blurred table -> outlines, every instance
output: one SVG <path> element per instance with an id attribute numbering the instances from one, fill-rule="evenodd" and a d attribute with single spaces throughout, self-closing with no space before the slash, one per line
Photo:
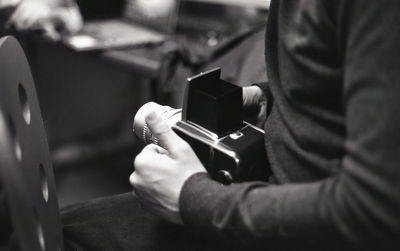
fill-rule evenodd
<path id="1" fill-rule="evenodd" d="M 142 48 L 113 50 L 106 51 L 101 54 L 101 59 L 112 62 L 122 67 L 135 72 L 141 75 L 146 76 L 150 78 L 157 78 L 161 66 L 162 54 L 159 47 L 155 47 L 151 48 L 147 47 Z"/>
<path id="2" fill-rule="evenodd" d="M 46 124 L 51 151 L 57 151 L 60 147 L 73 144 L 92 144 L 96 148 L 100 145 L 99 141 L 108 141 L 121 147 L 124 143 L 119 142 L 115 137 L 128 144 L 132 144 L 131 126 L 133 117 L 140 106 L 152 99 L 153 82 L 157 74 L 161 59 L 161 55 L 155 50 L 145 52 L 144 48 L 126 51 L 88 52 L 76 52 L 62 44 L 49 41 L 42 38 L 29 39 L 28 46 L 29 58 L 35 81 L 43 115 Z M 90 155 L 89 151 L 84 151 L 86 158 Z M 103 149 L 113 148 L 104 146 Z"/>

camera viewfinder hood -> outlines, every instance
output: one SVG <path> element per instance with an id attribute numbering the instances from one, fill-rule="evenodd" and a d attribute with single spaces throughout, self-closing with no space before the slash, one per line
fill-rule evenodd
<path id="1" fill-rule="evenodd" d="M 242 97 L 242 88 L 221 79 L 220 80 L 221 71 L 220 67 L 203 73 L 188 79 L 188 84 L 186 88 L 185 93 L 182 116 L 182 120 L 186 122 L 190 122 L 198 125 L 210 131 L 218 136 L 218 138 L 222 137 L 231 133 L 243 126 Z"/>

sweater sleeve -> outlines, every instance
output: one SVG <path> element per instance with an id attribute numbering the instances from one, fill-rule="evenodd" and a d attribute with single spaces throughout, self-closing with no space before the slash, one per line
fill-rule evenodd
<path id="1" fill-rule="evenodd" d="M 263 183 L 246 183 L 223 186 L 211 180 L 205 174 L 195 174 L 185 184 L 180 197 L 181 212 L 184 222 L 189 225 L 214 228 L 233 241 L 239 240 L 247 245 L 259 245 L 269 248 L 271 243 L 277 243 L 281 247 L 292 245 L 303 251 L 305 247 L 313 246 L 318 250 L 326 250 L 330 248 L 342 248 L 357 247 L 384 250 L 400 246 L 400 135 L 397 131 L 400 127 L 400 34 L 397 30 L 400 23 L 400 2 L 396 0 L 377 1 L 373 0 L 356 0 L 354 1 L 338 1 L 338 23 L 343 27 L 340 33 L 344 53 L 343 60 L 343 103 L 345 111 L 346 128 L 345 153 L 341 161 L 340 171 L 333 176 L 317 182 L 285 185 L 270 185 Z"/>

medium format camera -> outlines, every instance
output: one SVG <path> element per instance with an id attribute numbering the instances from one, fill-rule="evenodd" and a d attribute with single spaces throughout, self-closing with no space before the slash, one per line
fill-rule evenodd
<path id="1" fill-rule="evenodd" d="M 136 135 L 144 142 L 158 144 L 158 139 L 153 136 L 144 119 L 150 112 L 154 111 L 181 137 L 188 142 L 213 179 L 224 184 L 254 180 L 266 180 L 269 175 L 268 164 L 264 147 L 264 131 L 248 123 L 243 121 L 243 114 L 242 88 L 220 79 L 221 70 L 217 68 L 188 79 L 188 83 L 185 91 L 183 109 L 175 109 L 152 102 L 143 105 L 138 111 L 134 119 L 133 129 Z"/>

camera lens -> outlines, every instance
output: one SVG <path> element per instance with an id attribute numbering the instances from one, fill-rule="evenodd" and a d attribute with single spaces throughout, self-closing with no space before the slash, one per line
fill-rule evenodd
<path id="1" fill-rule="evenodd" d="M 158 144 L 158 139 L 153 136 L 145 120 L 146 116 L 152 112 L 154 112 L 160 116 L 166 123 L 170 127 L 171 127 L 181 120 L 182 109 L 175 109 L 168 106 L 163 106 L 158 104 L 154 102 L 149 102 L 142 106 L 137 112 L 134 119 L 133 126 L 133 130 L 137 137 L 145 143 L 147 144 L 151 143 Z"/>

